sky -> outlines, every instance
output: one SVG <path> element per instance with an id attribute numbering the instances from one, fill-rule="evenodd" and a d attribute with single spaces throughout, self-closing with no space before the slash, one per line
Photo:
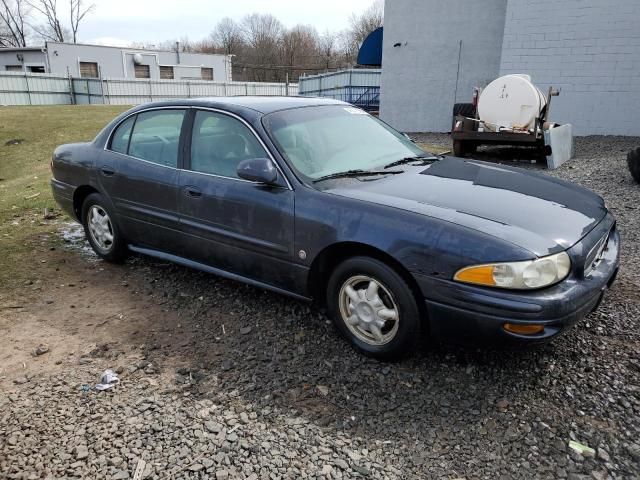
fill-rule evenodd
<path id="1" fill-rule="evenodd" d="M 272 14 L 288 27 L 298 24 L 311 24 L 321 33 L 328 29 L 336 31 L 344 29 L 348 26 L 348 19 L 352 12 L 362 12 L 371 4 L 373 0 L 323 0 L 319 2 L 306 0 L 161 0 L 94 0 L 96 5 L 95 10 L 85 18 L 80 27 L 80 42 L 108 44 L 118 46 L 125 46 L 131 42 L 152 43 L 187 37 L 191 40 L 200 40 L 209 34 L 220 19 L 228 16 L 239 21 L 244 15 L 255 12 Z"/>

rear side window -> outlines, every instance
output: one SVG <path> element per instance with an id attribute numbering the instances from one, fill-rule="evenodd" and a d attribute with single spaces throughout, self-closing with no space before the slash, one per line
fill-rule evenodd
<path id="1" fill-rule="evenodd" d="M 137 119 L 134 125 L 129 147 L 128 155 L 164 166 L 177 167 L 179 142 L 182 125 L 185 114 L 185 110 L 160 110 L 141 113 L 137 115 Z"/>
<path id="2" fill-rule="evenodd" d="M 110 149 L 115 152 L 125 154 L 127 153 L 128 145 L 132 127 L 135 119 L 135 115 L 130 117 L 119 125 L 115 131 L 112 137 Z"/>

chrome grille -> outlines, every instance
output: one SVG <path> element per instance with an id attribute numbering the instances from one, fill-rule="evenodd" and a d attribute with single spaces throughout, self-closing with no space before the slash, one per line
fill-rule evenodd
<path id="1" fill-rule="evenodd" d="M 592 248 L 589 252 L 586 258 L 584 270 L 584 275 L 587 276 L 597 267 L 601 260 L 605 251 L 606 251 L 611 233 L 612 230 L 609 230 Z"/>

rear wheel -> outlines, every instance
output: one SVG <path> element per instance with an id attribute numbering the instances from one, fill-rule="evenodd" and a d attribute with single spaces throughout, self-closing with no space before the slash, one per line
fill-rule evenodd
<path id="1" fill-rule="evenodd" d="M 358 350 L 370 356 L 386 360 L 396 359 L 412 352 L 420 332 L 420 313 L 413 292 L 401 276 L 393 269 L 379 260 L 367 257 L 355 257 L 345 261 L 337 267 L 330 278 L 327 293 L 327 305 L 334 323 L 343 336 L 349 340 Z"/>
<path id="2" fill-rule="evenodd" d="M 86 198 L 82 207 L 82 222 L 85 232 L 86 237 L 96 254 L 103 259 L 110 262 L 118 263 L 123 261 L 127 255 L 126 243 L 119 230 L 114 220 L 114 217 L 103 196 L 97 193 L 93 193 Z"/>

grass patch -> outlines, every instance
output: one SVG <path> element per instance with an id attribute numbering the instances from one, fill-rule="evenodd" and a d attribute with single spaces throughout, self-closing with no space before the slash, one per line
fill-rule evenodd
<path id="1" fill-rule="evenodd" d="M 430 143 L 420 142 L 415 143 L 423 150 L 426 152 L 438 155 L 451 151 L 451 147 L 443 147 L 445 146 Z"/>
<path id="2" fill-rule="evenodd" d="M 51 193 L 49 182 L 51 177 L 50 162 L 53 151 L 59 144 L 89 141 L 113 118 L 128 108 L 124 106 L 32 106 L 0 107 L 0 286 L 6 286 L 11 282 L 25 278 L 24 258 L 33 250 L 33 240 L 36 234 L 49 232 L 51 224 L 43 221 L 44 208 L 57 208 Z"/>

